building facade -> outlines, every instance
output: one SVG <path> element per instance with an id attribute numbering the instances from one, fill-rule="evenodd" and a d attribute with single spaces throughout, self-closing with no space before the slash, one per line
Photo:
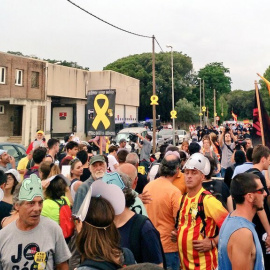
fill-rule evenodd
<path id="1" fill-rule="evenodd" d="M 0 141 L 6 141 L 16 137 L 17 141 L 26 146 L 33 140 L 38 129 L 44 130 L 47 139 L 51 137 L 62 138 L 67 134 L 74 133 L 82 140 L 86 140 L 86 114 L 87 92 L 93 90 L 116 89 L 116 96 L 115 119 L 116 123 L 127 123 L 138 122 L 139 92 L 139 80 L 124 75 L 113 71 L 102 71 L 92 72 L 49 63 L 45 61 L 38 60 L 0 52 L 0 126 Z"/>

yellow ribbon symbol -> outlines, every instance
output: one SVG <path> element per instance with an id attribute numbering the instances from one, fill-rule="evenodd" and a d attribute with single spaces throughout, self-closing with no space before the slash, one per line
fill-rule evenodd
<path id="1" fill-rule="evenodd" d="M 151 101 L 150 105 L 159 105 L 158 102 L 158 96 L 156 95 L 152 95 L 150 99 Z"/>
<path id="2" fill-rule="evenodd" d="M 202 108 L 203 113 L 204 112 L 206 111 L 206 107 L 204 105 Z"/>
<path id="3" fill-rule="evenodd" d="M 109 106 L 109 101 L 106 95 L 102 94 L 98 94 L 95 99 L 94 102 L 94 108 L 96 112 L 96 116 L 92 124 L 92 125 L 94 128 L 96 130 L 100 122 L 102 122 L 106 130 L 110 125 L 110 122 L 106 115 L 107 110 Z M 99 100 L 103 100 L 105 101 L 102 107 L 100 107 L 97 101 Z"/>
<path id="4" fill-rule="evenodd" d="M 174 110 L 173 109 L 170 113 L 171 115 L 171 119 L 176 118 L 177 118 L 176 114 L 177 116 L 177 112 Z"/>

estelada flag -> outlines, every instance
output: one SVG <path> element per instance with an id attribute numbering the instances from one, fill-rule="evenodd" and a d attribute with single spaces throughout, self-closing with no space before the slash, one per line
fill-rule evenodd
<path id="1" fill-rule="evenodd" d="M 260 123 L 258 107 L 256 96 L 256 91 L 255 93 L 254 101 L 253 118 L 253 124 L 252 137 L 252 141 L 254 146 L 258 144 L 262 144 L 262 135 Z M 270 119 L 264 106 L 264 105 L 259 92 L 259 96 L 261 111 L 263 128 L 264 132 L 265 144 L 269 149 L 270 147 Z"/>
<path id="2" fill-rule="evenodd" d="M 266 83 L 268 91 L 269 91 L 269 96 L 270 94 L 270 82 L 258 73 L 256 74 Z"/>
<path id="3" fill-rule="evenodd" d="M 232 112 L 234 111 L 231 112 L 235 122 L 237 122 L 237 115 Z"/>

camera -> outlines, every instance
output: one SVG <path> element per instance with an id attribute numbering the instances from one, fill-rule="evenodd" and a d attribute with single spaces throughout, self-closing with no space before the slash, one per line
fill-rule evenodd
<path id="1" fill-rule="evenodd" d="M 236 141 L 235 144 L 235 150 L 241 150 L 241 147 L 242 145 L 245 150 L 247 142 L 245 141 Z"/>
<path id="2" fill-rule="evenodd" d="M 229 132 L 230 130 L 230 128 L 226 123 L 225 128 L 225 132 Z"/>
<path id="3" fill-rule="evenodd" d="M 138 136 L 135 134 L 130 133 L 128 138 L 129 138 L 130 141 L 136 143 L 138 139 Z"/>

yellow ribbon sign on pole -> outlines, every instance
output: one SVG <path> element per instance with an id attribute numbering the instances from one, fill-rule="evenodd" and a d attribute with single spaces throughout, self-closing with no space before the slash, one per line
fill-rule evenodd
<path id="1" fill-rule="evenodd" d="M 150 99 L 151 101 L 150 105 L 159 105 L 158 102 L 158 96 L 156 95 L 152 95 Z"/>
<path id="2" fill-rule="evenodd" d="M 206 107 L 204 105 L 202 108 L 203 113 L 204 112 L 206 111 Z"/>
<path id="3" fill-rule="evenodd" d="M 171 119 L 176 118 L 178 117 L 176 116 L 177 114 L 176 110 L 172 110 L 170 113 L 171 115 Z"/>
<path id="4" fill-rule="evenodd" d="M 95 99 L 94 102 L 94 108 L 96 112 L 96 116 L 92 124 L 92 125 L 96 130 L 100 122 L 102 122 L 106 130 L 110 125 L 110 122 L 107 116 L 106 115 L 109 105 L 109 101 L 106 95 L 102 94 L 98 94 Z M 105 101 L 102 107 L 100 107 L 97 101 L 99 100 L 103 100 Z"/>

